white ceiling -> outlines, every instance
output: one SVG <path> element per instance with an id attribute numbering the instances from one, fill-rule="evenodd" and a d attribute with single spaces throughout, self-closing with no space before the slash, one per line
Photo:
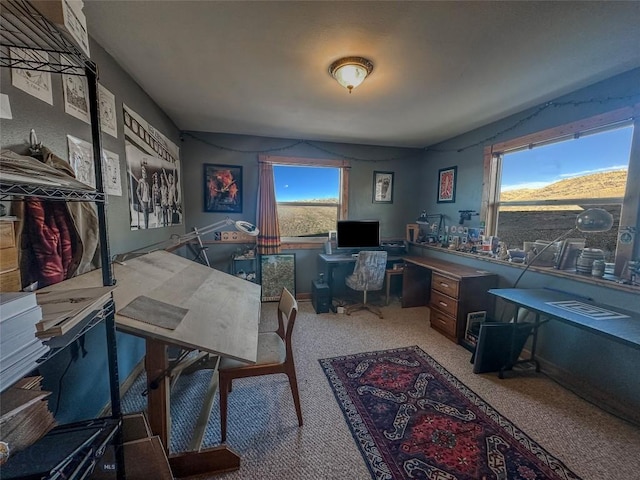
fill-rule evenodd
<path id="1" fill-rule="evenodd" d="M 180 129 L 286 138 L 411 147 L 425 147 L 640 65 L 640 2 L 585 1 L 438 2 L 214 1 L 116 1 L 84 0 L 89 32 L 167 113 Z M 329 76 L 328 66 L 339 57 L 356 55 L 373 60 L 374 73 L 350 94 Z"/>

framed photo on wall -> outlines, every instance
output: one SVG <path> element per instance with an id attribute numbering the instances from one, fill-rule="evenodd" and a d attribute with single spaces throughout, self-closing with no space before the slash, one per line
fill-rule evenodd
<path id="1" fill-rule="evenodd" d="M 221 165 L 213 164 L 203 164 L 204 170 L 203 174 L 204 182 L 204 189 L 203 193 L 204 203 L 204 212 L 211 212 L 242 213 L 242 166 Z"/>
<path id="2" fill-rule="evenodd" d="M 457 172 L 457 166 L 441 169 L 439 170 L 438 177 L 438 190 L 437 203 L 455 203 Z"/>
<path id="3" fill-rule="evenodd" d="M 394 172 L 373 171 L 373 203 L 393 203 L 393 188 Z"/>
<path id="4" fill-rule="evenodd" d="M 279 301 L 283 286 L 286 287 L 295 297 L 295 254 L 269 254 L 269 255 L 260 255 L 261 286 L 262 285 L 262 302 L 275 301 Z"/>

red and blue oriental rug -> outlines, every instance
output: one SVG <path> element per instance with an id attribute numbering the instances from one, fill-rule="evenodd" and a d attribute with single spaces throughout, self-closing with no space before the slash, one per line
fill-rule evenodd
<path id="1" fill-rule="evenodd" d="M 374 479 L 486 480 L 491 479 L 509 480 L 578 479 L 576 475 L 478 396 L 418 347 L 413 347 L 359 354 L 320 360 L 322 366 L 357 444 Z"/>

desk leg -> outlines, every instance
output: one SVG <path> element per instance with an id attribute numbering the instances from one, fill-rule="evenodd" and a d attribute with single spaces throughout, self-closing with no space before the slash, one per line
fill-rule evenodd
<path id="1" fill-rule="evenodd" d="M 148 413 L 150 426 L 154 435 L 158 435 L 167 453 L 173 476 L 179 478 L 205 474 L 219 473 L 236 470 L 240 467 L 240 456 L 225 445 L 189 452 L 184 452 L 168 455 L 170 435 L 170 376 L 167 371 L 168 364 L 167 351 L 167 345 L 156 340 L 146 339 L 146 347 L 145 368 L 147 373 L 148 389 Z"/>
<path id="2" fill-rule="evenodd" d="M 545 322 L 540 322 L 540 314 L 535 311 L 535 320 L 531 332 L 528 336 L 532 336 L 532 344 L 529 358 L 521 360 L 517 359 L 515 354 L 519 354 L 521 353 L 514 350 L 514 345 L 516 341 L 516 327 L 518 324 L 519 315 L 521 307 L 518 305 L 514 305 L 515 309 L 514 324 L 514 328 L 512 331 L 511 340 L 509 350 L 509 359 L 508 363 L 499 369 L 498 376 L 500 379 L 504 379 L 504 371 L 513 369 L 511 368 L 517 364 L 532 363 L 535 367 L 535 371 L 540 373 L 540 365 L 535 356 L 537 341 L 537 335 L 539 326 Z"/>
<path id="3" fill-rule="evenodd" d="M 167 453 L 169 450 L 170 426 L 170 377 L 166 375 L 168 366 L 167 349 L 167 345 L 158 341 L 151 339 L 146 339 L 146 348 L 145 367 L 147 375 L 148 403 L 148 413 L 150 426 L 154 435 L 158 435 Z"/>
<path id="4" fill-rule="evenodd" d="M 385 275 L 386 285 L 386 305 L 389 305 L 390 290 L 391 282 L 391 274 L 388 272 L 387 271 Z"/>

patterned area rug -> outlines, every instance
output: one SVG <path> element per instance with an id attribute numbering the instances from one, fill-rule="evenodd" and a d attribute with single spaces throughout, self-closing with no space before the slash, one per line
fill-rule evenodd
<path id="1" fill-rule="evenodd" d="M 578 477 L 419 348 L 415 346 L 406 348 L 359 354 L 320 360 L 347 422 L 373 477 L 378 480 L 418 479 L 445 480 L 521 479 L 526 480 L 559 479 L 574 480 Z"/>

